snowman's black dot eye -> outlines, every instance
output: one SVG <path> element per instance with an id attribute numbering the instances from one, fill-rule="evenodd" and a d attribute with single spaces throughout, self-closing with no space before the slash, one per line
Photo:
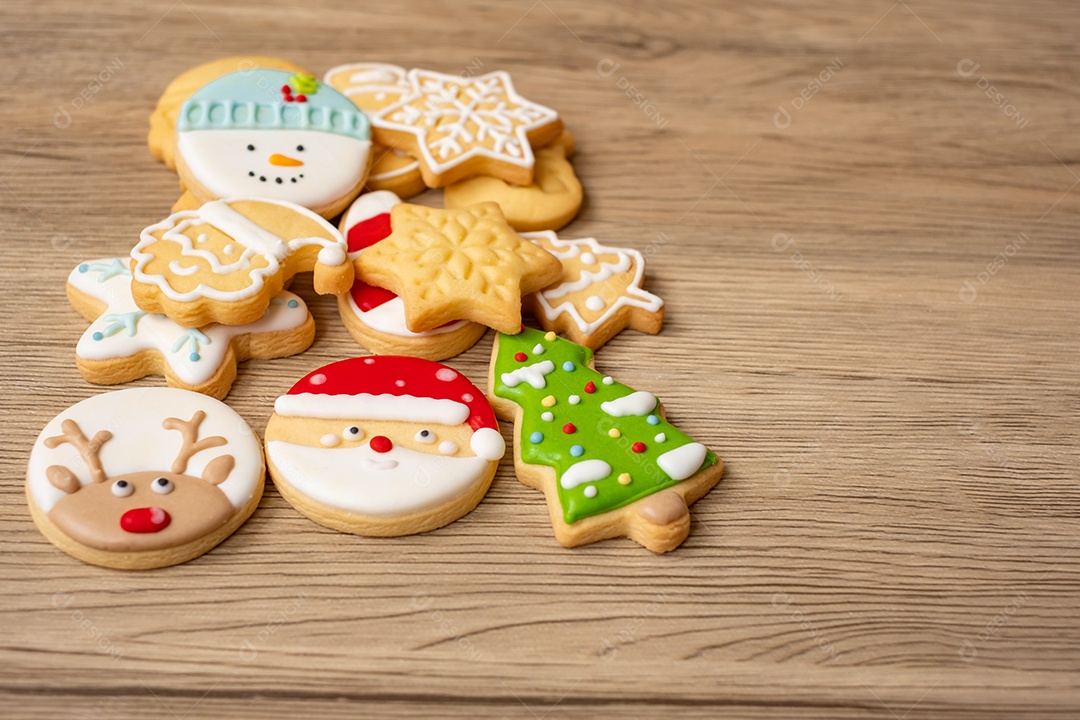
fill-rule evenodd
<path id="1" fill-rule="evenodd" d="M 300 152 L 304 151 L 304 149 L 303 145 L 300 145 L 296 146 L 296 151 Z"/>
<path id="2" fill-rule="evenodd" d="M 247 145 L 247 150 L 250 151 L 254 151 L 255 149 L 254 145 L 250 144 Z"/>

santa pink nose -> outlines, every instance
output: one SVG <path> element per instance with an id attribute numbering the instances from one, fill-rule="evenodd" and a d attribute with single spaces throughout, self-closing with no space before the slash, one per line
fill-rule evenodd
<path id="1" fill-rule="evenodd" d="M 393 447 L 393 443 L 389 438 L 380 435 L 371 438 L 369 445 L 372 450 L 378 453 L 385 453 L 390 451 Z"/>
<path id="2" fill-rule="evenodd" d="M 132 533 L 153 533 L 164 529 L 170 524 L 171 518 L 167 511 L 158 507 L 145 507 L 129 510 L 120 517 L 120 525 L 123 530 Z"/>

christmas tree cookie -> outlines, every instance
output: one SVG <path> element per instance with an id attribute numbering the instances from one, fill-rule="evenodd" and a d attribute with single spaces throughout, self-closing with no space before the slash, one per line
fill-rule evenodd
<path id="1" fill-rule="evenodd" d="M 515 466 L 520 481 L 545 492 L 556 537 L 563 546 L 573 547 L 623 535 L 658 553 L 674 550 L 689 535 L 689 506 L 720 480 L 724 464 L 715 454 L 665 420 L 659 400 L 648 392 L 636 391 L 593 370 L 591 350 L 554 335 L 527 328 L 517 335 L 496 335 L 487 391 L 498 416 L 515 421 Z"/>

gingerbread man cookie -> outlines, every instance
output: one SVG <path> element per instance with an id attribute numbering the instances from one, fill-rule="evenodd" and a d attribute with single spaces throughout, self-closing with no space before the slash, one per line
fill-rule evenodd
<path id="1" fill-rule="evenodd" d="M 26 491 L 33 521 L 49 541 L 68 554 L 88 563 L 119 569 L 149 569 L 181 563 L 203 554 L 232 534 L 254 512 L 263 492 L 265 468 L 259 439 L 237 412 L 212 397 L 175 388 L 134 388 L 91 397 L 62 412 L 47 424 L 30 453 Z"/>
<path id="2" fill-rule="evenodd" d="M 310 210 L 288 202 L 263 199 L 234 199 L 208 202 L 197 209 L 178 212 L 142 231 L 139 243 L 131 250 L 132 294 L 140 310 L 164 314 L 184 327 L 198 327 L 213 322 L 239 326 L 259 320 L 272 300 L 297 272 L 314 271 L 314 288 L 320 294 L 346 293 L 353 282 L 353 267 L 347 256 L 347 245 L 337 229 Z"/>
<path id="3" fill-rule="evenodd" d="M 270 473 L 281 495 L 303 514 L 318 523 L 340 531 L 369 536 L 396 536 L 428 531 L 453 522 L 473 509 L 486 493 L 506 447 L 492 408 L 482 393 L 467 378 L 445 365 L 417 358 L 393 356 L 353 358 L 328 365 L 307 375 L 277 400 L 265 434 Z"/>
<path id="4" fill-rule="evenodd" d="M 199 328 L 184 327 L 160 314 L 148 313 L 136 307 L 131 290 L 131 275 L 128 258 L 107 258 L 80 263 L 68 276 L 67 294 L 74 308 L 92 323 L 77 344 L 75 353 L 78 369 L 89 382 L 100 384 L 118 384 L 151 375 L 164 375 L 169 385 L 203 393 L 221 399 L 228 393 L 237 374 L 237 363 L 251 358 L 270 359 L 296 354 L 307 350 L 314 338 L 315 324 L 302 298 L 284 290 L 273 298 L 262 317 L 246 325 L 213 324 Z"/>
<path id="5" fill-rule="evenodd" d="M 515 469 L 521 482 L 545 492 L 556 539 L 567 548 L 625 535 L 656 553 L 671 551 L 688 536 L 690 520 L 687 506 L 708 492 L 721 478 L 723 463 L 714 453 L 666 421 L 658 399 L 649 392 L 636 391 L 593 370 L 591 350 L 549 333 L 525 328 L 519 335 L 498 335 L 494 343 L 488 388 L 490 400 L 501 418 L 514 418 Z"/>

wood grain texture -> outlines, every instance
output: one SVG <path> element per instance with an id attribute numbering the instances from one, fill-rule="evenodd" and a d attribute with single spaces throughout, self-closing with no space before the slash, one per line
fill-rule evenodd
<path id="1" fill-rule="evenodd" d="M 262 7 L 198 0 L 134 3 L 6 2 L 1 17 L 0 251 L 7 269 L 0 291 L 7 321 L 0 349 L 4 442 L 0 450 L 0 708 L 19 718 L 220 717 L 827 717 L 831 718 L 1074 717 L 1080 704 L 1078 411 L 1080 142 L 1077 138 L 1080 14 L 1066 1 L 1013 3 L 818 0 L 747 3 L 504 2 L 266 3 Z M 724 481 L 695 506 L 690 538 L 680 550 L 660 558 L 625 540 L 565 551 L 553 541 L 542 496 L 517 482 L 505 461 L 486 500 L 463 520 L 428 535 L 390 540 L 359 539 L 319 528 L 291 509 L 271 487 L 250 521 L 223 545 L 191 564 L 130 575 L 86 566 L 54 550 L 33 528 L 23 496 L 24 468 L 33 439 L 54 413 L 102 390 L 81 380 L 71 354 L 85 324 L 63 298 L 66 273 L 83 258 L 126 254 L 142 226 L 162 218 L 177 196 L 176 179 L 145 149 L 146 120 L 162 88 L 183 69 L 224 54 L 279 54 L 319 72 L 344 61 L 379 60 L 455 72 L 511 71 L 524 95 L 559 109 L 578 143 L 575 165 L 588 194 L 582 215 L 563 233 L 637 247 L 648 256 L 648 287 L 668 301 L 665 329 L 657 338 L 625 331 L 598 354 L 598 368 L 661 397 L 673 421 L 717 450 L 729 466 Z M 330 299 L 315 297 L 306 278 L 296 285 L 317 316 L 316 344 L 299 358 L 244 363 L 228 402 L 261 432 L 276 396 L 310 368 L 358 353 Z M 451 363 L 482 384 L 491 336 Z"/>

